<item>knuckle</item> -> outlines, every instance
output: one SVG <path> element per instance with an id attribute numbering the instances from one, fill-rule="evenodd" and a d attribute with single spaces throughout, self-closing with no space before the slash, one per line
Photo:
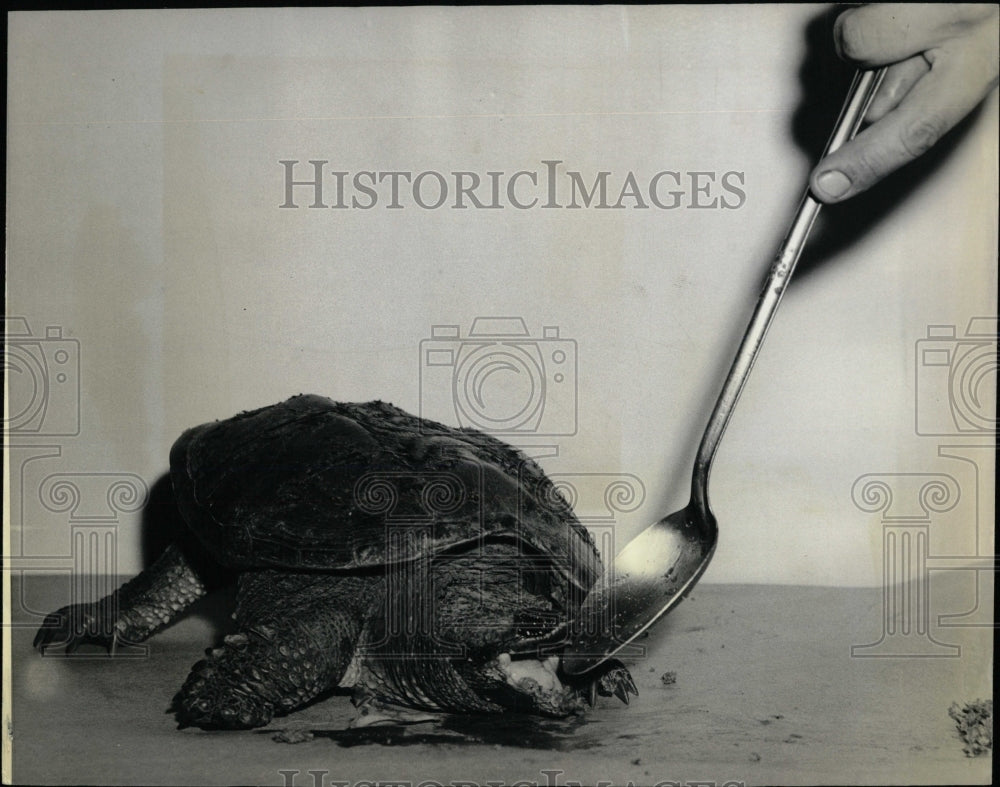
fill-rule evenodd
<path id="1" fill-rule="evenodd" d="M 927 152 L 944 134 L 946 130 L 946 122 L 938 116 L 931 115 L 916 119 L 903 127 L 900 136 L 900 141 L 903 148 L 909 156 L 915 158 Z"/>
<path id="2" fill-rule="evenodd" d="M 883 178 L 891 168 L 884 151 L 878 148 L 868 146 L 857 151 L 851 163 L 850 170 L 850 180 L 857 191 L 865 190 Z"/>

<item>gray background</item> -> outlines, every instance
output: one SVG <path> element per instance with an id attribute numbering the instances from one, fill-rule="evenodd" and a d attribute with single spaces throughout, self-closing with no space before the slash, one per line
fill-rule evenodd
<path id="1" fill-rule="evenodd" d="M 9 21 L 7 313 L 26 317 L 37 336 L 53 325 L 80 350 L 78 435 L 18 434 L 19 444 L 57 446 L 58 454 L 12 468 L 12 553 L 29 570 L 61 567 L 72 552 L 69 533 L 91 506 L 115 534 L 117 551 L 104 565 L 126 575 L 142 567 L 141 512 L 96 500 L 60 509 L 44 491 L 53 474 L 80 474 L 101 496 L 105 477 L 152 486 L 165 471 L 171 442 L 188 426 L 311 391 L 342 400 L 384 399 L 416 413 L 421 407 L 421 343 L 439 323 L 469 327 L 477 316 L 521 316 L 535 339 L 550 325 L 576 345 L 578 395 L 575 434 L 535 439 L 559 448 L 542 465 L 578 486 L 580 514 L 620 545 L 648 524 L 684 504 L 694 449 L 767 265 L 801 194 L 813 155 L 795 128 L 812 112 L 821 117 L 808 138 L 817 145 L 841 100 L 841 83 L 808 77 L 821 7 L 714 7 L 171 11 L 13 14 Z M 932 324 L 957 325 L 996 312 L 996 93 L 945 157 L 921 171 L 905 198 L 863 227 L 864 212 L 839 222 L 821 259 L 793 283 L 717 458 L 711 497 L 721 524 L 721 544 L 704 581 L 874 585 L 883 580 L 881 512 L 861 510 L 851 498 L 855 480 L 864 474 L 946 473 L 963 488 L 961 502 L 931 534 L 932 554 L 992 554 L 992 488 L 989 450 L 971 466 L 937 456 L 940 443 L 968 438 L 917 435 L 915 413 L 922 406 L 931 422 L 949 424 L 948 391 L 918 364 L 917 345 Z M 662 169 L 745 172 L 746 202 L 736 210 L 420 210 L 284 210 L 283 160 L 329 159 L 329 170 L 544 171 L 542 160 L 557 159 L 589 180 L 604 169 L 618 185 L 630 169 L 643 181 Z M 602 492 L 617 473 L 641 480 L 639 501 L 609 513 Z M 424 391 L 424 414 L 455 424 L 446 380 Z M 51 382 L 50 425 L 73 421 L 73 378 L 63 390 Z M 553 413 L 573 399 L 551 392 Z M 52 353 L 56 338 L 30 352 Z"/>

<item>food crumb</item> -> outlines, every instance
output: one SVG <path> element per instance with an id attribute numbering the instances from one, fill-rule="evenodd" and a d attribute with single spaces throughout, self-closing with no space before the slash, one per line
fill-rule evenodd
<path id="1" fill-rule="evenodd" d="M 667 671 L 662 674 L 660 679 L 662 684 L 665 686 L 673 685 L 676 683 L 677 677 L 676 672 L 672 671 Z"/>
<path id="2" fill-rule="evenodd" d="M 750 756 L 750 760 L 753 762 L 760 762 L 761 760 L 761 756 L 759 753 L 755 752 L 751 752 Z"/>
<path id="3" fill-rule="evenodd" d="M 959 735 L 964 743 L 963 750 L 967 757 L 974 757 L 986 754 L 992 750 L 993 737 L 992 722 L 992 714 L 993 704 L 992 700 L 977 700 L 960 707 L 957 702 L 951 705 L 948 712 L 950 717 L 955 721 Z"/>
<path id="4" fill-rule="evenodd" d="M 638 766 L 641 765 L 641 758 L 637 757 L 638 758 L 635 758 L 631 761 L 632 765 Z"/>

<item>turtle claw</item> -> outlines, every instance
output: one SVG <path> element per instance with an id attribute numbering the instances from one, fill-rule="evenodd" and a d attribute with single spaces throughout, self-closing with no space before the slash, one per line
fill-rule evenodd
<path id="1" fill-rule="evenodd" d="M 615 661 L 595 682 L 598 693 L 604 696 L 616 696 L 626 705 L 630 703 L 629 694 L 638 695 L 638 690 L 628 670 L 619 662 Z"/>
<path id="2" fill-rule="evenodd" d="M 33 647 L 41 649 L 43 653 L 47 646 L 56 645 L 69 642 L 71 638 L 71 629 L 69 621 L 69 609 L 65 607 L 46 616 L 41 626 L 36 633 L 33 642 Z"/>
<path id="3" fill-rule="evenodd" d="M 33 641 L 33 647 L 38 648 L 44 656 L 48 648 L 64 646 L 64 654 L 72 655 L 82 644 L 86 643 L 102 645 L 110 650 L 113 644 L 112 633 L 107 630 L 110 626 L 102 625 L 103 617 L 97 605 L 92 603 L 66 606 L 46 616 Z"/>
<path id="4" fill-rule="evenodd" d="M 34 648 L 43 648 L 58 637 L 57 630 L 64 630 L 67 626 L 66 617 L 57 612 L 46 616 L 43 623 L 34 636 L 33 643 Z"/>

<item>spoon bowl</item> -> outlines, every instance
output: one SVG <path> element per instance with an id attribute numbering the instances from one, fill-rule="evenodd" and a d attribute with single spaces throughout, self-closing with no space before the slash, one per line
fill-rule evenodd
<path id="1" fill-rule="evenodd" d="M 568 675 L 579 674 L 598 666 L 617 653 L 620 648 L 608 652 L 603 640 L 609 633 L 613 641 L 625 645 L 639 636 L 682 600 L 707 568 L 715 549 L 718 532 L 714 516 L 709 511 L 704 518 L 696 506 L 690 505 L 652 525 L 628 544 L 615 559 L 613 571 L 605 572 L 588 594 L 578 617 L 581 624 L 574 629 L 562 659 L 562 668 Z"/>

